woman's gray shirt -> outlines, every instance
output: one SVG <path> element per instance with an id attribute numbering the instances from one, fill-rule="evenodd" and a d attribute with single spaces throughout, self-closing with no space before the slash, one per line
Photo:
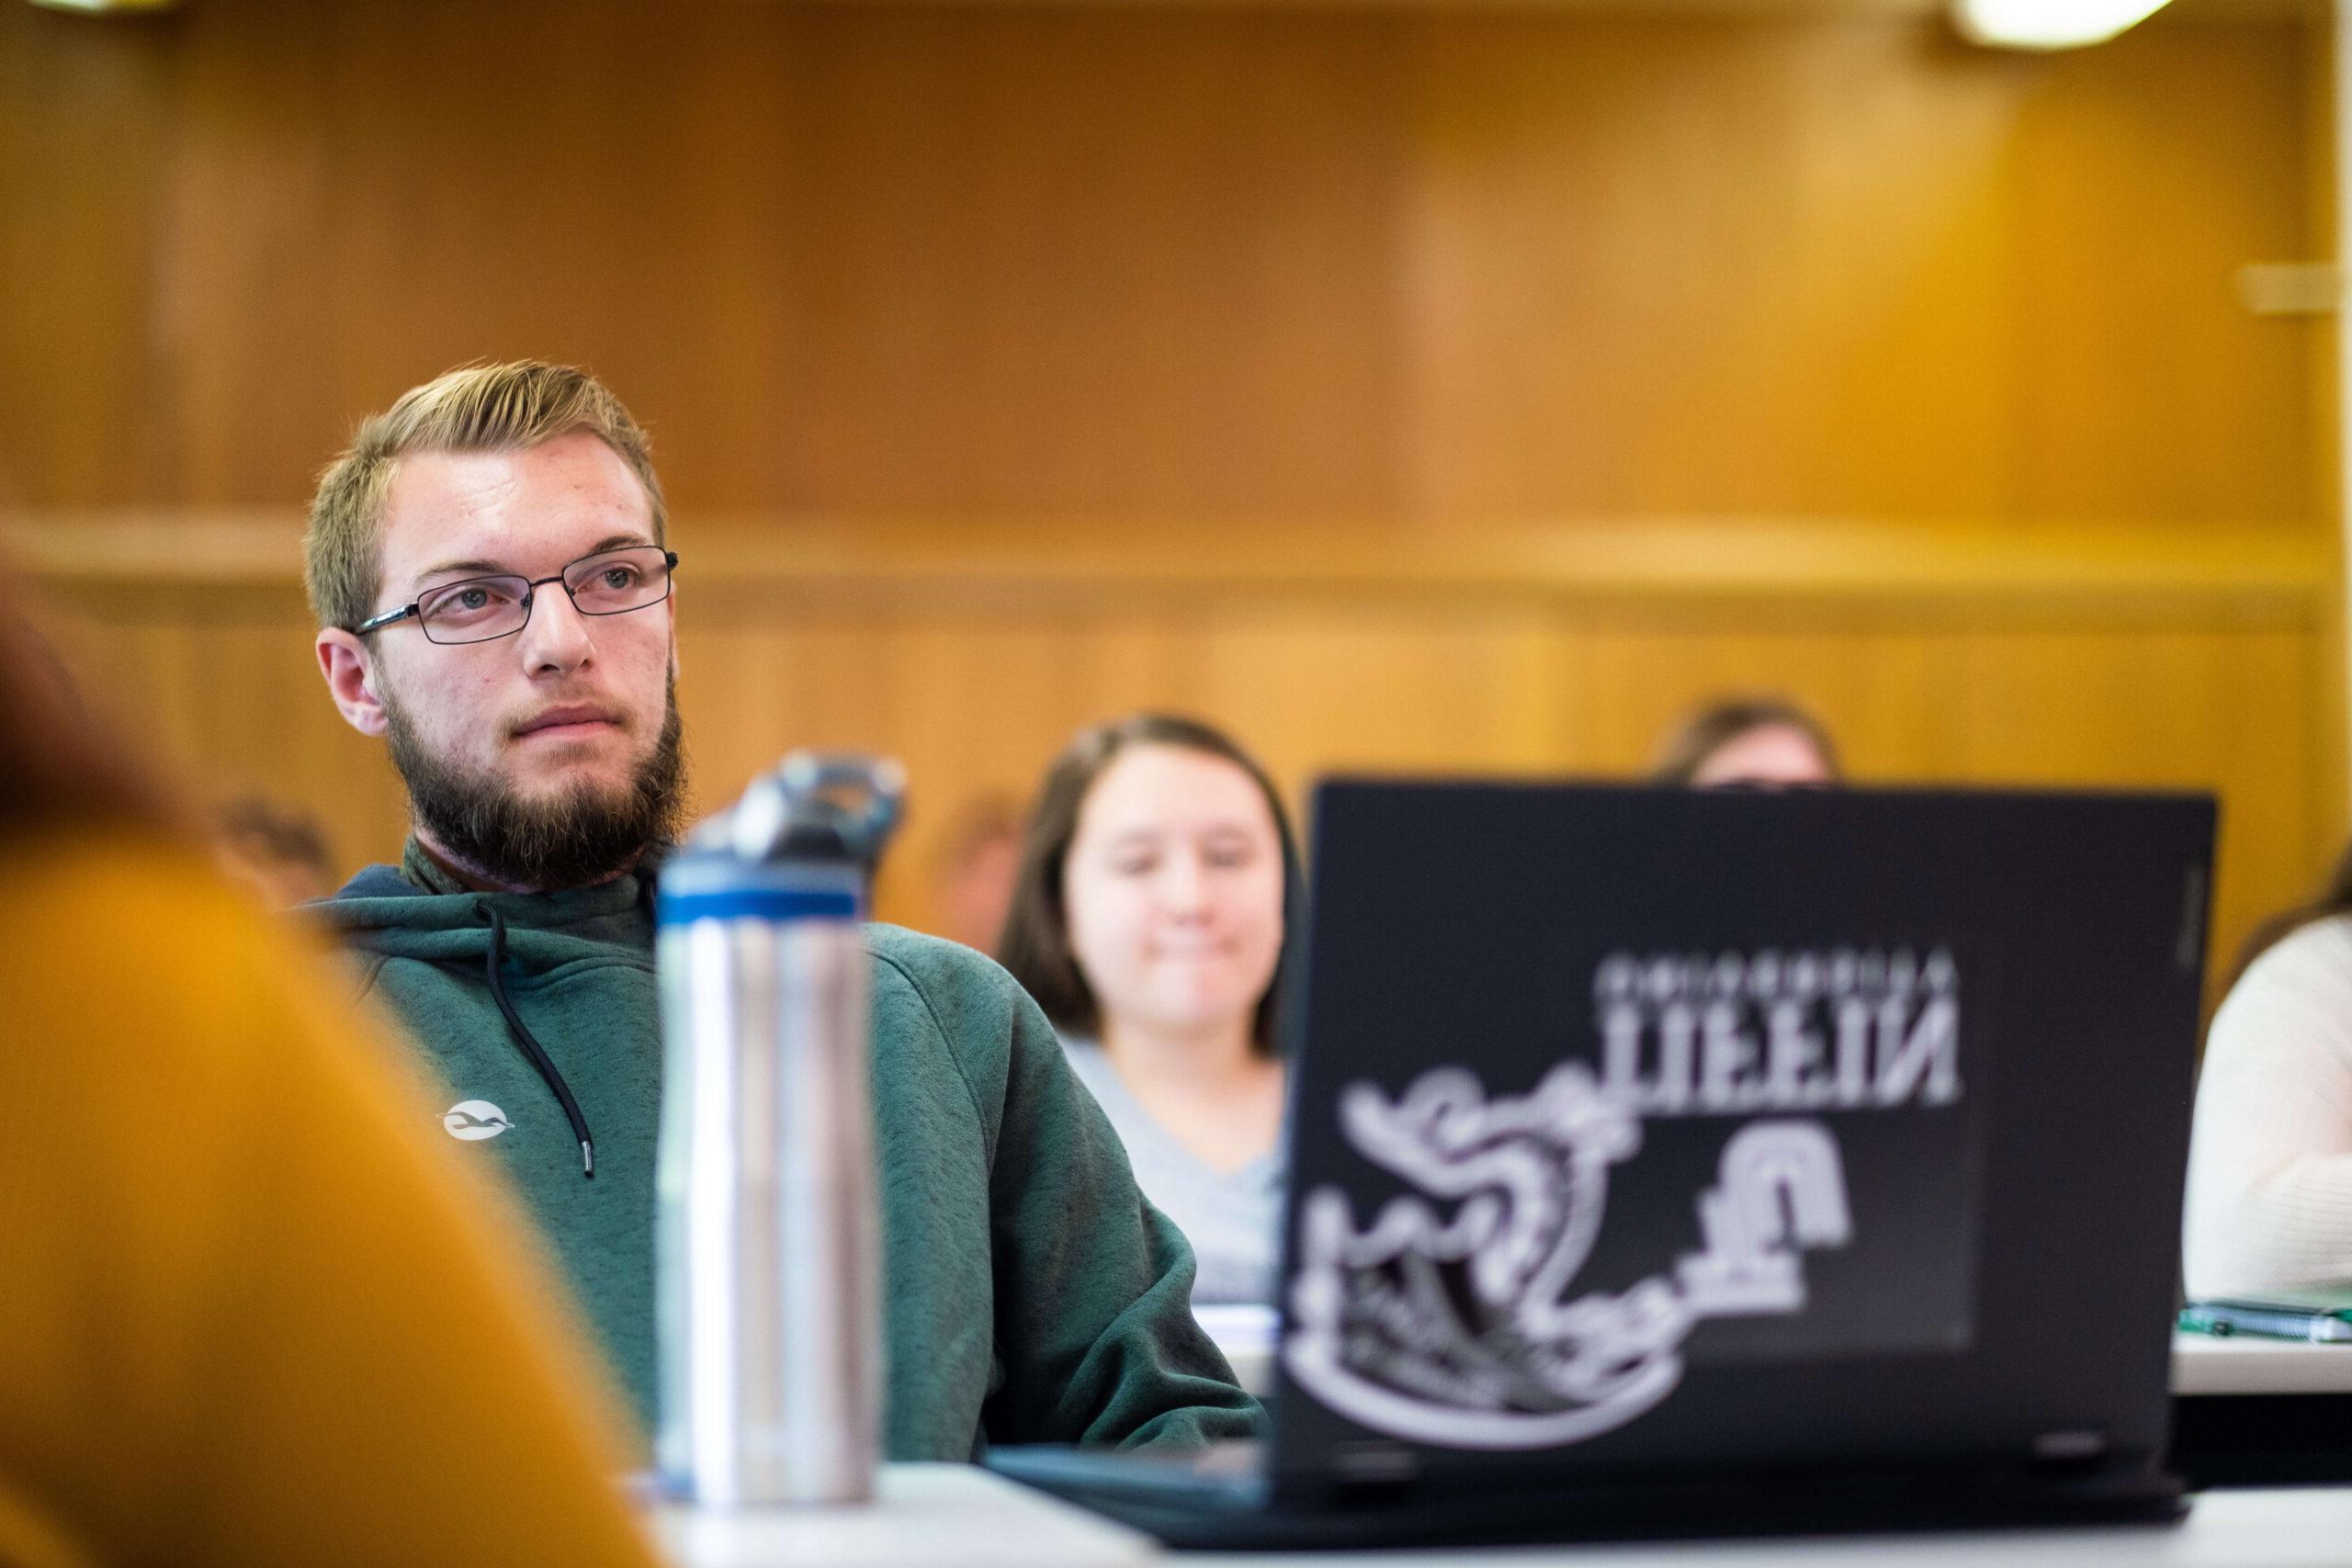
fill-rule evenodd
<path id="1" fill-rule="evenodd" d="M 1284 1167 L 1279 1149 L 1229 1173 L 1218 1171 L 1183 1145 L 1147 1112 L 1124 1084 L 1102 1047 L 1091 1041 L 1064 1039 L 1063 1044 L 1072 1068 L 1095 1098 L 1125 1146 L 1136 1182 L 1147 1198 L 1183 1231 L 1197 1258 L 1198 1271 L 1192 1299 L 1197 1305 L 1272 1302 Z"/>

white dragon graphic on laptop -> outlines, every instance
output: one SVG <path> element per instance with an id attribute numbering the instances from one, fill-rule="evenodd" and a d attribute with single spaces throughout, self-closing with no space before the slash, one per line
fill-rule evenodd
<path id="1" fill-rule="evenodd" d="M 1351 1085 L 1338 1105 L 1341 1128 L 1358 1152 L 1455 1211 L 1449 1222 L 1423 1197 L 1397 1197 L 1359 1233 L 1344 1193 L 1320 1187 L 1303 1201 L 1284 1367 L 1302 1386 L 1339 1413 L 1391 1436 L 1463 1449 L 1530 1449 L 1580 1441 L 1618 1427 L 1660 1403 L 1681 1379 L 1683 1339 L 1702 1317 L 1797 1313 L 1807 1299 L 1800 1249 L 1843 1247 L 1851 1224 L 1838 1147 L 1823 1123 L 1804 1117 L 1752 1121 L 1730 1137 L 1720 1156 L 1717 1183 L 1697 1198 L 1703 1248 L 1622 1292 L 1567 1293 L 1602 1222 L 1610 1168 L 1638 1149 L 1642 1122 L 1622 1099 L 1604 1092 L 1581 1063 L 1557 1066 L 1526 1096 L 1487 1099 L 1475 1076 L 1455 1066 L 1426 1072 L 1395 1102 L 1372 1084 Z"/>

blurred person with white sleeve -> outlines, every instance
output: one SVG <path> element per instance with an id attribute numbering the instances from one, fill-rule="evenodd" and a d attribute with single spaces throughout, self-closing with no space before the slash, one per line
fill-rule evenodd
<path id="1" fill-rule="evenodd" d="M 2346 854 L 2320 899 L 2274 919 L 2257 931 L 2209 1032 L 2194 1117 L 2184 1237 L 2184 1269 L 2189 1296 L 2202 1299 L 2352 1286 L 2352 853 Z"/>

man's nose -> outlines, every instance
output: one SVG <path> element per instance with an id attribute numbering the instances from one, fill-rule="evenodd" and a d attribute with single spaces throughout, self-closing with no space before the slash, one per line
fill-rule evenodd
<path id="1" fill-rule="evenodd" d="M 526 668 L 531 673 L 567 672 L 586 664 L 594 655 L 594 643 L 585 621 L 560 583 L 548 583 L 534 590 L 527 623 L 519 637 Z"/>

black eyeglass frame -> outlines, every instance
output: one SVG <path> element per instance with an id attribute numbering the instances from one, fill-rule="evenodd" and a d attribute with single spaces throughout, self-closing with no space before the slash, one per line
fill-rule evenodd
<path id="1" fill-rule="evenodd" d="M 526 628 L 537 589 L 551 583 L 561 585 L 577 614 L 600 616 L 633 613 L 667 601 L 671 594 L 671 581 L 679 562 L 677 552 L 653 546 L 627 546 L 594 552 L 568 563 L 561 572 L 535 581 L 511 573 L 488 574 L 436 585 L 432 591 L 435 595 L 475 583 L 521 581 L 526 585 L 520 600 L 525 619 L 511 630 L 454 643 L 440 643 L 424 626 L 421 600 L 368 619 L 353 629 L 353 635 L 362 637 L 411 617 L 416 618 L 428 639 L 437 646 L 463 646 L 516 636 Z M 606 556 L 650 548 L 659 549 L 665 562 L 662 592 L 660 597 L 621 609 L 600 611 L 583 609 L 578 604 L 576 592 L 568 581 L 568 573 L 574 568 Z"/>

